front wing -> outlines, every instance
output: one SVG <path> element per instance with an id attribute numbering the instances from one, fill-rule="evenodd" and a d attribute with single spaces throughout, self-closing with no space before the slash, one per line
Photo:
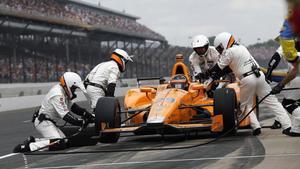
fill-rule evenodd
<path id="1" fill-rule="evenodd" d="M 121 133 L 132 132 L 136 134 L 160 134 L 162 133 L 167 134 L 171 134 L 182 133 L 190 131 L 209 131 L 211 128 L 212 124 L 204 124 L 200 123 L 202 124 L 148 124 L 147 126 L 147 124 L 139 126 L 129 127 L 113 128 L 109 129 L 105 129 L 102 131 L 100 132 L 107 133 Z"/>

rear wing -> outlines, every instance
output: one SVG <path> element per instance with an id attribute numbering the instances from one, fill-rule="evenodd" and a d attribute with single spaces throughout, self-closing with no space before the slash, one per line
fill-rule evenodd
<path id="1" fill-rule="evenodd" d="M 142 84 L 139 82 L 144 81 L 153 81 L 158 80 L 159 84 L 164 84 L 166 80 L 165 78 L 161 77 L 144 77 L 140 78 L 137 78 L 137 85 L 138 87 Z"/>

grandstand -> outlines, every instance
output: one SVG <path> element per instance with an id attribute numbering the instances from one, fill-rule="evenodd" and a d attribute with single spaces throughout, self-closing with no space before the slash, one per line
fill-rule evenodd
<path id="1" fill-rule="evenodd" d="M 170 46 L 164 37 L 138 22 L 139 17 L 107 8 L 89 4 L 76 0 L 0 0 L 0 82 L 5 83 L 28 82 L 43 82 L 56 81 L 61 74 L 66 71 L 76 71 L 83 79 L 93 66 L 107 59 L 110 52 L 116 48 L 122 48 L 126 50 L 131 54 L 135 55 L 135 62 L 127 67 L 127 71 L 123 76 L 126 78 L 134 78 L 138 76 L 164 76 L 168 75 L 168 71 L 175 60 L 175 54 L 179 52 L 187 56 L 191 51 L 191 49 L 182 47 Z"/>

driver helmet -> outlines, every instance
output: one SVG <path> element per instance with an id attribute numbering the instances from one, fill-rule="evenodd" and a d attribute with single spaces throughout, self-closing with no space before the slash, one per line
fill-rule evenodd
<path id="1" fill-rule="evenodd" d="M 81 78 L 80 77 L 77 73 L 71 72 L 65 72 L 60 78 L 59 82 L 62 87 L 64 90 L 69 99 L 71 99 L 71 100 L 77 97 L 75 93 L 75 91 L 78 87 L 82 92 L 87 93 Z"/>
<path id="2" fill-rule="evenodd" d="M 185 75 L 183 75 L 179 74 L 181 75 L 176 75 L 171 79 L 170 83 L 172 88 L 176 88 L 186 90 L 188 87 L 188 81 Z"/>
<path id="3" fill-rule="evenodd" d="M 198 35 L 194 37 L 193 36 L 192 47 L 197 54 L 201 57 L 206 55 L 208 51 L 209 45 L 209 41 L 207 37 L 203 35 Z"/>

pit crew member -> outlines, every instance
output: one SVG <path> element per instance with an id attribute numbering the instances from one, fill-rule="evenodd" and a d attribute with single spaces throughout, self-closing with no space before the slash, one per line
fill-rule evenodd
<path id="1" fill-rule="evenodd" d="M 32 121 L 36 130 L 45 138 L 35 138 L 31 136 L 21 144 L 16 146 L 13 151 L 15 153 L 22 152 L 26 152 L 40 150 L 60 150 L 64 149 L 68 147 L 69 142 L 64 133 L 56 126 L 56 122 L 61 119 L 73 125 L 78 126 L 82 126 L 86 125 L 90 122 L 94 122 L 94 116 L 79 106 L 75 103 L 72 103 L 72 101 L 76 96 L 75 91 L 78 87 L 82 92 L 86 92 L 82 81 L 79 75 L 73 72 L 66 72 L 61 76 L 59 84 L 52 87 L 43 100 L 40 109 L 35 113 L 34 113 Z M 83 117 L 80 119 L 74 116 L 71 112 Z"/>
<path id="2" fill-rule="evenodd" d="M 189 59 L 192 71 L 193 71 L 193 75 L 194 79 L 207 79 L 205 72 L 214 65 L 216 64 L 219 58 L 219 54 L 216 49 L 212 46 L 209 45 L 209 41 L 207 37 L 204 35 L 198 35 L 193 37 L 192 43 L 192 47 L 194 51 L 192 53 L 189 57 Z"/>
<path id="3" fill-rule="evenodd" d="M 108 96 L 113 97 L 114 95 L 116 84 L 121 72 L 125 72 L 128 61 L 133 62 L 132 57 L 125 51 L 121 49 L 115 49 L 111 55 L 110 57 L 111 61 L 103 62 L 94 67 L 90 73 L 87 76 L 84 83 L 86 87 L 88 97 L 91 102 L 91 108 L 95 110 L 97 102 L 100 97 Z"/>
<path id="4" fill-rule="evenodd" d="M 300 92 L 297 92 L 292 90 L 290 91 L 285 91 L 283 92 L 284 98 L 282 102 L 283 107 L 291 114 L 292 114 L 292 124 L 291 131 L 286 133 L 287 135 L 294 136 L 300 136 L 300 107 L 299 109 L 300 103 Z M 289 70 L 293 68 L 292 64 L 287 61 L 284 56 L 283 52 L 282 47 L 279 47 L 272 57 L 270 61 L 269 60 L 268 69 L 266 75 L 266 80 L 270 82 L 271 80 L 272 82 L 272 72 L 277 66 L 283 57 L 283 61 L 288 65 L 289 69 Z M 296 77 L 296 78 L 289 82 L 286 86 L 288 88 L 296 88 L 300 87 L 300 77 Z M 273 129 L 281 128 L 281 124 L 276 118 L 274 124 L 270 127 Z M 299 51 L 299 44 L 297 40 L 296 42 L 296 47 L 297 51 Z M 298 57 L 299 56 L 299 52 L 297 52 Z"/>
<path id="5" fill-rule="evenodd" d="M 265 80 L 264 74 L 259 70 L 259 66 L 258 64 L 249 52 L 246 47 L 243 46 L 236 43 L 234 37 L 230 33 L 224 32 L 217 35 L 214 42 L 216 49 L 221 55 L 219 60 L 215 66 L 208 71 L 208 73 L 213 79 L 219 78 L 218 75 L 227 66 L 229 66 L 235 75 L 240 81 L 240 101 L 241 103 L 240 108 L 244 113 L 248 113 L 251 109 L 253 105 L 253 96 L 256 94 L 260 99 L 270 93 L 271 88 Z M 287 113 L 276 97 L 273 95 L 271 95 L 264 100 L 265 105 L 274 112 L 279 121 L 282 122 L 283 132 L 290 130 L 291 125 L 291 121 Z M 250 118 L 250 122 L 253 129 L 253 135 L 259 135 L 261 132 L 261 127 L 259 122 L 254 112 L 249 114 Z"/>

